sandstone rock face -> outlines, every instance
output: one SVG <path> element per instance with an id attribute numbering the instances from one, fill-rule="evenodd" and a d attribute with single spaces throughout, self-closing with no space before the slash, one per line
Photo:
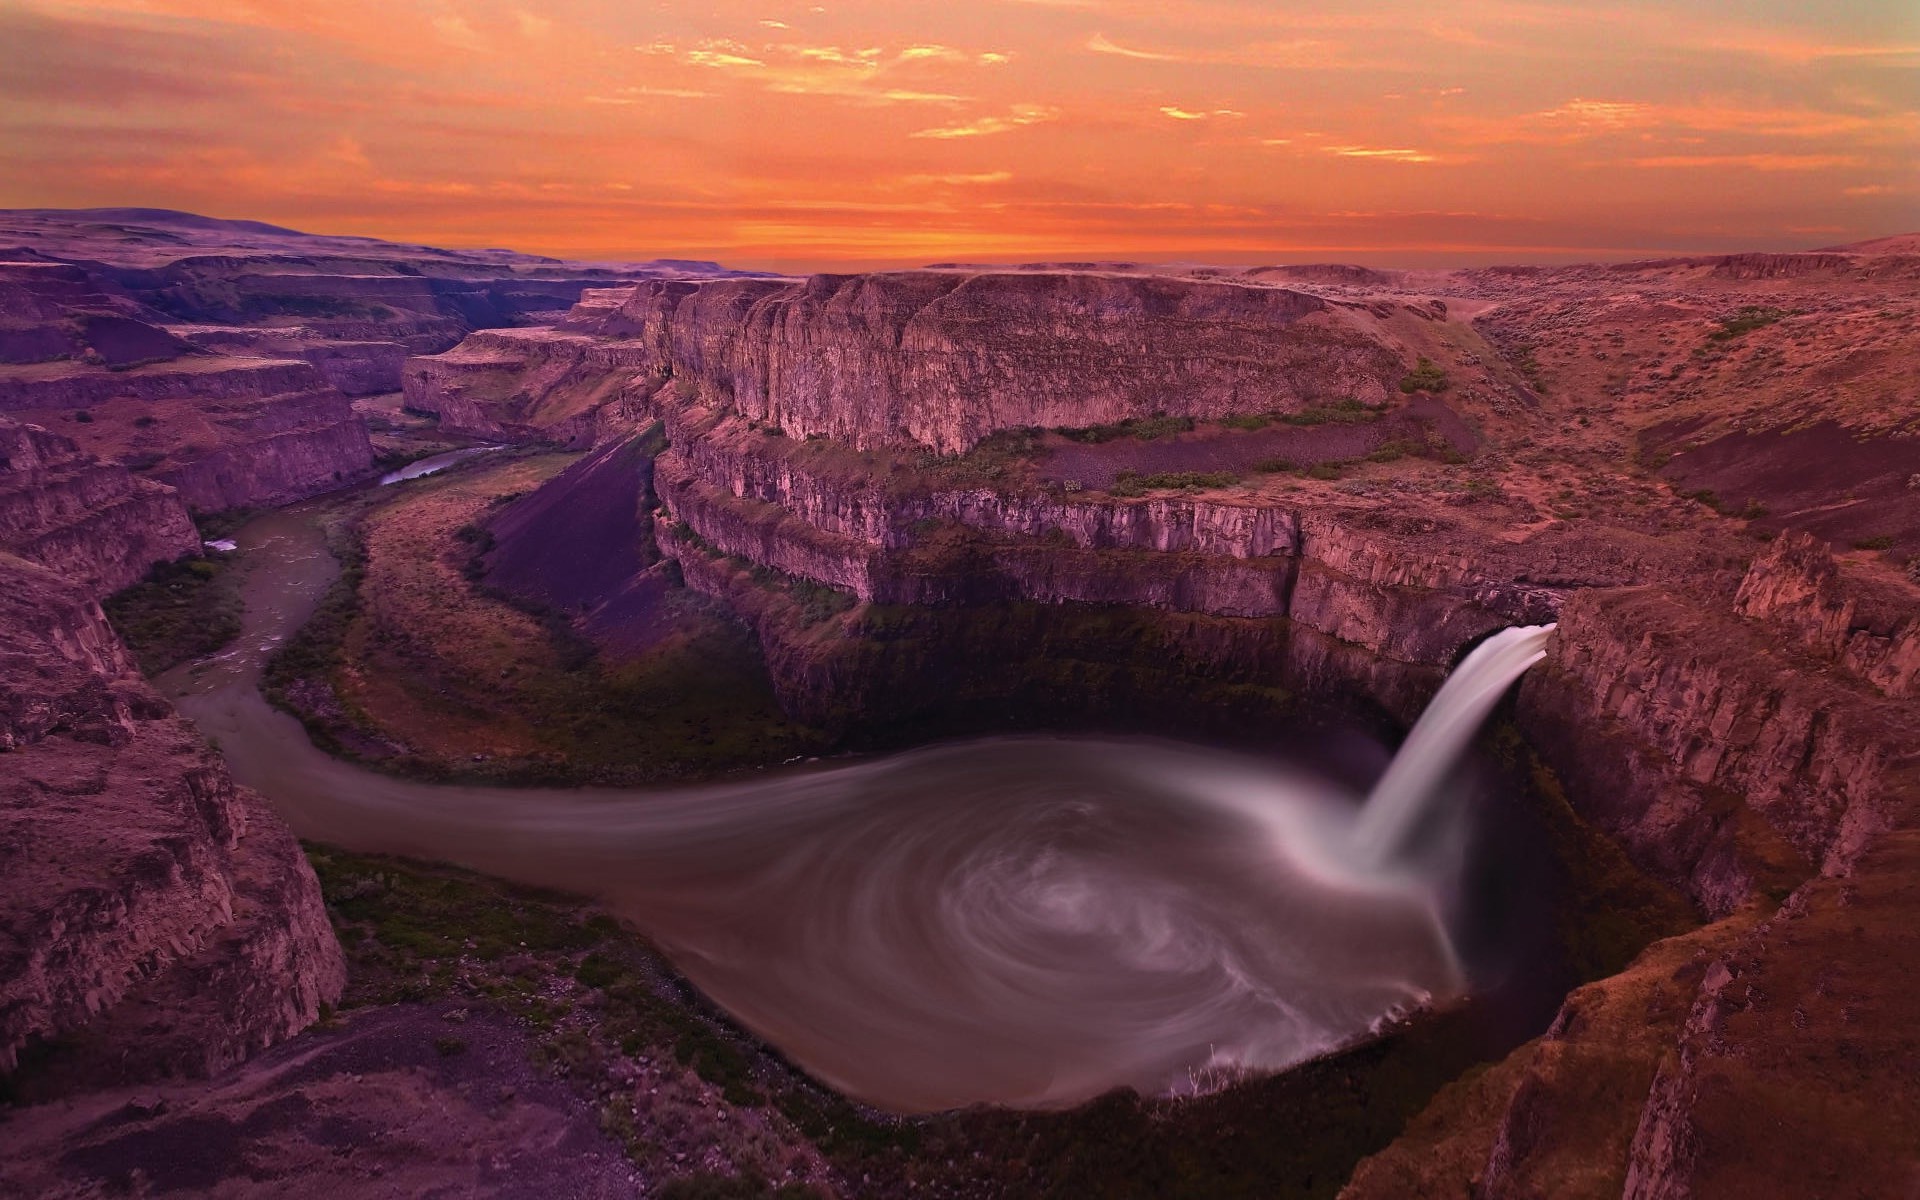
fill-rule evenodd
<path id="1" fill-rule="evenodd" d="M 670 377 L 689 396 L 801 436 L 822 435 L 862 448 L 918 444 L 949 453 L 965 450 L 996 430 L 1030 426 L 1087 426 L 1156 414 L 1209 417 L 1300 408 L 1345 397 L 1371 402 L 1385 398 L 1407 366 L 1405 353 L 1365 311 L 1283 288 L 1129 276 L 907 272 L 864 276 L 818 276 L 802 281 L 648 282 L 614 308 L 600 291 L 568 320 L 566 330 L 619 339 L 635 356 L 635 375 Z M 423 407 L 430 403 L 426 381 L 417 386 Z"/>
<path id="2" fill-rule="evenodd" d="M 79 582 L 92 596 L 103 597 L 142 578 L 153 564 L 200 551 L 200 539 L 176 490 L 132 475 L 122 466 L 101 463 L 82 453 L 74 442 L 39 428 L 0 418 L 0 550 L 49 568 Z"/>
<path id="3" fill-rule="evenodd" d="M 173 1074 L 211 1074 L 311 1023 L 344 985 L 344 965 L 314 878 L 294 839 L 257 798 L 236 788 L 216 755 L 135 672 L 96 604 L 84 591 L 23 560 L 0 554 L 0 764 L 0 1070 L 12 1074 L 25 1052 L 38 1058 L 29 1086 L 56 1089 Z"/>

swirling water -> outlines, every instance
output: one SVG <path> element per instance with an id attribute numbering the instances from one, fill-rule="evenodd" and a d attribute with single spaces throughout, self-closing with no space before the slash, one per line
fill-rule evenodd
<path id="1" fill-rule="evenodd" d="M 941 745 L 883 758 L 782 770 L 705 786 L 655 790 L 512 789 L 415 783 L 373 773 L 318 752 L 291 718 L 266 706 L 256 687 L 264 656 L 303 620 L 335 570 L 314 528 L 294 514 L 270 514 L 237 535 L 249 559 L 247 628 L 234 651 L 165 680 L 185 712 L 222 746 L 237 779 L 261 791 L 302 836 L 352 848 L 450 861 L 514 880 L 592 894 L 644 931 L 713 999 L 811 1073 L 857 1098 L 901 1112 L 979 1103 L 1062 1106 L 1126 1084 L 1148 1092 L 1187 1090 L 1220 1073 L 1279 1069 L 1361 1037 L 1392 1013 L 1458 993 L 1465 985 L 1440 916 L 1454 854 L 1401 857 L 1379 852 L 1380 836 L 1403 837 L 1414 816 L 1373 829 L 1344 790 L 1308 772 L 1179 744 L 1084 738 L 999 738 Z M 1446 738 L 1422 741 L 1423 778 L 1431 789 L 1472 730 L 1452 722 Z M 1447 843 L 1449 813 L 1420 825 L 1421 837 Z M 1489 705 L 1490 674 L 1472 692 Z"/>

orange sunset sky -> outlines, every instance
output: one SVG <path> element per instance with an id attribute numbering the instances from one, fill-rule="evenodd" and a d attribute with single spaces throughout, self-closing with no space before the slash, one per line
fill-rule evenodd
<path id="1" fill-rule="evenodd" d="M 1618 257 L 1675 250 L 1810 247 L 1920 229 L 1920 5 L 1908 0 L 1845 3 L 1456 0 L 1343 4 L 1162 0 L 975 0 L 959 3 L 589 0 L 0 0 L 0 207 L 143 205 L 259 219 L 310 230 L 596 258 L 695 256 L 782 270 L 1095 255 L 1235 262 L 1335 259 L 1412 265 Z"/>

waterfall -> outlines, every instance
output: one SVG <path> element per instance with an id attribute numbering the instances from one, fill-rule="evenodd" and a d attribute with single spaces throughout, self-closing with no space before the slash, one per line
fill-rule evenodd
<path id="1" fill-rule="evenodd" d="M 1504 629 L 1481 644 L 1449 675 L 1370 794 L 1352 830 L 1352 846 L 1375 863 L 1390 859 L 1401 847 L 1438 792 L 1439 786 L 1507 688 L 1546 654 L 1545 645 L 1556 626 L 1551 624 Z"/>

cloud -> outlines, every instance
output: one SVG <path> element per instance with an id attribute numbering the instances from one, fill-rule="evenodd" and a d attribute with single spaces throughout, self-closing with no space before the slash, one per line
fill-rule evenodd
<path id="1" fill-rule="evenodd" d="M 936 43 L 916 42 L 897 48 L 792 42 L 768 42 L 753 46 L 730 39 L 710 38 L 687 46 L 664 40 L 634 47 L 643 54 L 672 59 L 686 67 L 718 69 L 773 93 L 835 97 L 872 104 L 909 103 L 962 103 L 971 97 L 951 89 L 917 86 L 930 75 L 942 82 L 956 70 L 1005 64 L 1012 56 L 998 52 L 975 53 Z"/>
<path id="2" fill-rule="evenodd" d="M 1056 120 L 1062 115 L 1060 110 L 1050 106 L 1035 104 L 1015 104 L 1006 116 L 989 116 L 965 123 L 921 130 L 910 134 L 912 138 L 945 140 L 994 135 L 1020 128 Z"/>
<path id="3" fill-rule="evenodd" d="M 988 172 L 941 174 L 920 174 L 907 177 L 905 182 L 916 185 L 939 184 L 951 186 L 988 186 L 1002 184 L 1012 181 L 1015 176 L 1008 169 Z"/>
<path id="4" fill-rule="evenodd" d="M 1240 118 L 1245 116 L 1244 112 L 1228 109 L 1202 110 L 1190 110 L 1171 105 L 1160 106 L 1159 112 L 1172 119 L 1184 121 L 1203 121 L 1214 117 L 1229 118 Z"/>
<path id="5" fill-rule="evenodd" d="M 1796 171 L 1817 171 L 1861 165 L 1861 160 L 1855 156 L 1831 154 L 1749 153 L 1745 154 L 1693 155 L 1668 155 L 1630 159 L 1632 166 L 1651 169 L 1671 169 L 1736 168 L 1767 172 Z"/>
<path id="6" fill-rule="evenodd" d="M 1372 60 L 1357 56 L 1345 46 L 1322 39 L 1258 42 L 1221 50 L 1149 49 L 1118 44 L 1101 33 L 1095 33 L 1081 46 L 1086 51 L 1140 61 L 1165 63 L 1234 66 L 1262 69 L 1328 70 L 1345 69 L 1406 69 L 1403 61 L 1389 59 Z"/>
<path id="7" fill-rule="evenodd" d="M 1652 106 L 1635 102 L 1591 100 L 1577 97 L 1553 109 L 1535 114 L 1539 119 L 1551 122 L 1564 122 L 1581 126 L 1609 129 L 1618 129 L 1654 123 L 1658 118 Z"/>
<path id="8" fill-rule="evenodd" d="M 1103 33 L 1095 32 L 1085 44 L 1085 49 L 1092 52 L 1123 57 L 1131 59 L 1162 62 L 1192 62 L 1192 58 L 1183 55 L 1166 52 L 1141 50 L 1121 46 L 1111 41 Z"/>
<path id="9" fill-rule="evenodd" d="M 1323 153 L 1335 156 L 1403 163 L 1431 163 L 1439 161 L 1439 156 L 1425 151 L 1402 148 L 1379 148 L 1360 145 L 1329 145 L 1321 148 Z"/>
<path id="10" fill-rule="evenodd" d="M 711 98 L 713 93 L 705 90 L 644 85 L 624 87 L 615 90 L 615 94 L 610 96 L 588 95 L 585 99 L 587 103 L 617 105 L 631 105 L 640 103 L 646 98 L 695 99 Z"/>

